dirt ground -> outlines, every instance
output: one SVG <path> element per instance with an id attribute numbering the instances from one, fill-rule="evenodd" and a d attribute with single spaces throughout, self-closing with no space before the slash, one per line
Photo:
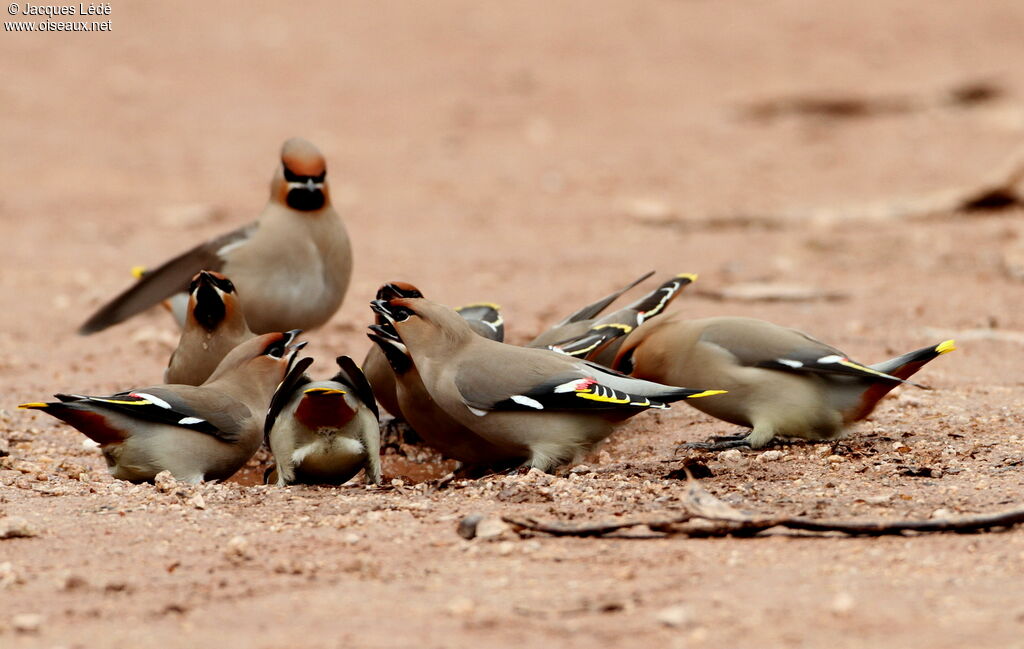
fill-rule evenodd
<path id="1" fill-rule="evenodd" d="M 706 488 L 734 506 L 757 512 L 865 520 L 997 511 L 1024 503 L 1024 374 L 1024 209 L 957 212 L 939 198 L 997 176 L 1024 137 L 1024 4 L 1016 0 L 805 3 L 796 0 L 476 3 L 440 0 L 427 3 L 382 3 L 112 2 L 111 33 L 0 33 L 3 79 L 0 89 L 0 241 L 4 241 L 0 301 L 0 436 L 10 455 L 0 460 L 0 517 L 24 517 L 37 536 L 0 540 L 0 646 L 7 647 L 756 647 L 1024 647 L 1024 532 L 855 539 L 784 534 L 752 539 L 514 537 L 466 541 L 455 533 L 460 518 L 475 513 L 582 522 L 678 511 L 684 486 L 676 471 L 689 456 L 707 463 Z M 334 197 L 355 243 L 356 271 L 346 304 L 329 325 L 307 335 L 321 375 L 339 352 L 363 358 L 373 290 L 385 280 L 407 279 L 441 302 L 498 301 L 504 308 L 509 341 L 522 343 L 555 319 L 647 270 L 701 274 L 673 308 L 695 316 L 742 313 L 807 330 L 868 363 L 954 336 L 959 347 L 918 374 L 934 390 L 900 389 L 840 445 L 791 445 L 779 454 L 715 457 L 676 446 L 734 430 L 685 406 L 635 417 L 578 468 L 552 476 L 494 476 L 434 490 L 421 481 L 443 471 L 391 453 L 385 458 L 386 488 L 274 488 L 230 483 L 168 489 L 115 482 L 78 432 L 44 415 L 15 410 L 16 404 L 64 391 L 100 394 L 157 382 L 176 337 L 171 321 L 157 310 L 88 339 L 73 332 L 89 312 L 128 283 L 130 266 L 155 263 L 200 240 L 252 219 L 262 206 L 280 142 L 293 134 L 308 137 L 326 153 Z M 802 300 L 770 300 L 795 286 Z"/>

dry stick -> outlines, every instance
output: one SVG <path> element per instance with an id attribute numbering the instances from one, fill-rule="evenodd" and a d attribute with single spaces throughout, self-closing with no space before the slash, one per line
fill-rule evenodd
<path id="1" fill-rule="evenodd" d="M 970 532 L 1015 526 L 1024 522 L 1024 508 L 989 514 L 974 515 L 951 519 L 853 522 L 818 520 L 801 517 L 757 517 L 739 512 L 707 492 L 698 481 L 691 479 L 684 503 L 689 511 L 669 517 L 644 520 L 639 519 L 617 522 L 570 525 L 504 516 L 502 520 L 519 529 L 561 536 L 601 536 L 628 528 L 644 525 L 655 531 L 671 535 L 683 535 L 691 537 L 753 536 L 774 527 L 813 532 L 835 532 L 858 536 L 881 536 L 912 531 L 922 533 L 955 532 Z M 685 523 L 695 523 L 688 527 L 676 527 Z"/>

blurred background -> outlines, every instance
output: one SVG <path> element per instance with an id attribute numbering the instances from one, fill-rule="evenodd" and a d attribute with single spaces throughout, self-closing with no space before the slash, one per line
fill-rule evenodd
<path id="1" fill-rule="evenodd" d="M 586 461 L 595 473 L 551 479 L 560 491 L 538 491 L 532 477 L 490 477 L 464 489 L 284 490 L 206 484 L 203 507 L 151 489 L 111 483 L 100 458 L 69 426 L 13 406 L 61 391 L 102 395 L 159 381 L 178 332 L 160 308 L 86 339 L 73 333 L 87 315 L 131 282 L 131 267 L 154 264 L 259 215 L 285 138 L 306 136 L 326 154 L 333 199 L 352 236 L 356 269 L 345 305 L 327 326 L 307 334 L 316 377 L 330 374 L 336 354 L 363 358 L 373 292 L 385 280 L 408 280 L 442 303 L 489 300 L 503 305 L 508 341 L 521 343 L 564 315 L 652 269 L 658 272 L 636 295 L 679 271 L 701 275 L 671 307 L 689 316 L 748 315 L 806 330 L 867 364 L 952 337 L 960 348 L 918 375 L 936 390 L 900 389 L 852 433 L 849 453 L 827 445 L 786 447 L 782 461 L 709 462 L 709 487 L 738 507 L 839 518 L 913 518 L 1004 509 L 1022 493 L 1024 384 L 1020 362 L 1024 333 L 1024 186 L 1024 3 L 1019 0 L 641 0 L 361 2 L 112 1 L 109 33 L 0 33 L 0 434 L 12 453 L 0 463 L 0 513 L 24 515 L 42 528 L 41 538 L 1 541 L 0 639 L 21 646 L 222 646 L 227 628 L 253 647 L 294 645 L 296 628 L 309 646 L 567 646 L 813 646 L 1016 646 L 1020 641 L 1023 542 L 1020 534 L 871 539 L 659 540 L 548 539 L 495 543 L 465 541 L 453 531 L 461 516 L 476 510 L 586 519 L 679 507 L 682 442 L 735 431 L 686 407 L 635 417 Z M 35 613 L 39 634 L 10 635 L 8 616 Z M 230 550 L 238 537 L 253 544 L 244 564 Z M 561 487 L 594 483 L 594 500 Z"/>
<path id="2" fill-rule="evenodd" d="M 1024 133 L 1021 63 L 1024 58 L 1024 5 L 1014 0 L 927 2 L 682 1 L 477 3 L 445 0 L 389 3 L 113 2 L 111 33 L 2 33 L 0 224 L 5 250 L 1 349 L 12 367 L 31 362 L 23 343 L 41 334 L 89 353 L 124 340 L 140 320 L 85 341 L 71 334 L 88 312 L 127 284 L 131 265 L 152 265 L 205 238 L 253 219 L 262 207 L 281 142 L 294 134 L 309 138 L 327 154 L 334 199 L 353 237 L 357 268 L 348 301 L 326 333 L 361 354 L 367 301 L 381 281 L 412 280 L 444 302 L 493 299 L 510 309 L 510 337 L 520 341 L 555 316 L 653 267 L 661 273 L 699 272 L 708 291 L 732 282 L 783 282 L 846 296 L 844 306 L 822 301 L 765 313 L 763 306 L 694 301 L 694 311 L 741 310 L 814 330 L 856 321 L 833 338 L 875 326 L 872 303 L 888 303 L 878 317 L 898 316 L 948 328 L 1024 324 L 1007 303 L 976 304 L 982 297 L 962 284 L 967 271 L 975 282 L 1002 276 L 1001 246 L 1011 245 L 1020 229 L 1006 211 L 962 232 L 945 217 L 942 235 L 914 211 L 948 192 L 988 181 L 1011 159 Z M 151 366 L 159 368 L 174 332 L 160 313 L 143 320 L 160 330 Z M 933 280 L 957 287 L 929 301 Z"/>

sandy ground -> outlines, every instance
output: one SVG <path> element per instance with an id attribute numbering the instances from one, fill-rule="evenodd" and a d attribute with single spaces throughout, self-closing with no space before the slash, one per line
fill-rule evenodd
<path id="1" fill-rule="evenodd" d="M 455 526 L 466 514 L 515 514 L 577 522 L 676 511 L 684 486 L 675 472 L 687 457 L 700 457 L 712 471 L 704 485 L 731 504 L 757 512 L 876 520 L 1001 510 L 1024 501 L 1021 348 L 1024 338 L 1022 209 L 901 218 L 896 208 L 981 182 L 1002 166 L 1024 136 L 1024 5 L 1017 1 L 832 2 L 827 9 L 796 1 L 523 2 L 487 5 L 446 0 L 428 3 L 257 5 L 245 2 L 113 3 L 110 33 L 0 33 L 3 79 L 0 89 L 0 241 L 5 242 L 0 280 L 0 436 L 11 454 L 0 461 L 0 516 L 22 516 L 39 535 L 0 541 L 0 646 L 7 647 L 727 647 L 1024 647 L 1024 532 L 859 539 L 775 535 L 760 539 L 462 539 Z M 961 347 L 918 375 L 935 390 L 900 389 L 840 446 L 794 445 L 773 461 L 751 452 L 733 461 L 675 449 L 681 443 L 733 430 L 684 406 L 634 418 L 574 474 L 489 477 L 435 491 L 418 482 L 440 470 L 389 454 L 384 467 L 399 487 L 281 488 L 227 484 L 165 490 L 114 482 L 77 432 L 45 416 L 13 409 L 61 390 L 99 394 L 157 381 L 176 337 L 169 318 L 157 311 L 87 339 L 73 333 L 86 314 L 126 284 L 130 266 L 155 262 L 258 214 L 281 140 L 303 134 L 326 151 L 335 199 L 355 242 L 356 272 L 346 304 L 329 325 L 308 335 L 321 372 L 339 352 L 363 357 L 371 294 L 382 281 L 405 278 L 450 305 L 485 299 L 503 304 L 511 342 L 522 342 L 559 316 L 649 269 L 702 275 L 674 307 L 692 315 L 745 314 L 805 329 L 868 363 L 953 336 Z M 772 294 L 780 284 L 837 294 L 836 300 L 740 301 L 729 292 L 750 282 Z"/>

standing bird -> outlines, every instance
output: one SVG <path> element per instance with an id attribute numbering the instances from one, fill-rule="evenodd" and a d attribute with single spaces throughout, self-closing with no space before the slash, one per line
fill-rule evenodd
<path id="1" fill-rule="evenodd" d="M 276 390 L 305 343 L 294 343 L 298 330 L 285 333 L 271 333 L 253 338 L 240 345 L 227 355 L 210 378 L 200 386 L 169 384 L 136 389 L 106 397 L 57 394 L 58 402 L 21 404 L 20 408 L 41 410 L 70 424 L 98 444 L 114 477 L 135 482 L 149 481 L 162 471 L 169 471 L 178 480 L 195 483 L 230 478 L 256 451 L 262 442 L 264 416 Z"/>
<path id="2" fill-rule="evenodd" d="M 346 355 L 336 359 L 340 371 L 330 380 L 312 381 L 303 373 L 313 359 L 304 359 L 291 370 L 271 403 L 264 426 L 266 440 L 274 456 L 276 466 L 267 474 L 266 482 L 284 486 L 295 483 L 342 485 L 364 468 L 366 483 L 379 485 L 381 481 L 379 415 L 370 385 L 354 361 Z"/>
<path id="3" fill-rule="evenodd" d="M 870 366 L 851 361 L 844 353 L 801 332 L 756 319 L 736 317 L 719 317 L 691 320 L 673 316 L 642 325 L 626 338 L 612 366 L 636 377 L 673 385 L 709 383 L 728 391 L 727 395 L 690 404 L 717 419 L 752 429 L 748 435 L 692 446 L 716 450 L 738 446 L 764 448 L 776 435 L 828 441 L 840 437 L 848 425 L 868 417 L 882 397 L 937 356 L 955 350 L 952 339 Z"/>
<path id="4" fill-rule="evenodd" d="M 396 391 L 396 374 L 393 363 L 387 357 L 383 347 L 378 345 L 369 349 L 363 363 L 363 371 L 372 388 L 377 401 L 395 418 L 408 420 L 403 414 L 398 403 Z M 455 309 L 479 335 L 501 342 L 504 337 L 504 325 L 499 306 L 491 303 L 474 303 Z M 406 282 L 392 282 L 379 287 L 375 298 L 385 300 L 394 297 L 423 297 L 418 288 Z M 387 320 L 379 314 L 375 314 L 375 324 L 382 326 L 387 324 Z"/>
<path id="5" fill-rule="evenodd" d="M 352 267 L 352 253 L 348 235 L 343 223 L 331 205 L 324 158 L 315 146 L 303 139 L 293 138 L 283 144 L 280 164 L 271 183 L 270 199 L 257 221 L 204 243 L 147 272 L 132 286 L 101 308 L 80 327 L 79 334 L 90 334 L 121 322 L 164 300 L 188 289 L 191 278 L 200 270 L 218 271 L 231 278 L 244 300 L 244 313 L 250 329 L 259 333 L 297 328 L 308 330 L 325 324 L 341 305 L 349 284 Z"/>
<path id="6" fill-rule="evenodd" d="M 453 310 L 422 298 L 396 298 L 374 301 L 371 306 L 391 323 L 414 363 L 431 398 L 447 415 L 490 443 L 500 455 L 491 459 L 494 464 L 515 460 L 548 472 L 563 463 L 571 462 L 611 434 L 614 425 L 649 408 L 666 408 L 669 402 L 719 393 L 712 391 L 668 387 L 614 373 L 595 364 L 547 350 L 522 348 L 492 341 L 475 334 L 469 324 Z"/>
<path id="7" fill-rule="evenodd" d="M 178 346 L 171 356 L 164 374 L 165 383 L 200 385 L 208 378 L 227 354 L 241 343 L 255 336 L 248 327 L 233 284 L 229 279 L 220 273 L 203 270 L 193 278 L 190 288 L 185 322 Z"/>
<path id="8" fill-rule="evenodd" d="M 588 329 L 580 334 L 546 346 L 549 349 L 572 356 L 586 359 L 607 366 L 611 365 L 622 342 L 628 334 L 640 325 L 663 312 L 686 286 L 697 280 L 697 274 L 682 273 L 671 278 L 654 290 L 625 307 L 605 316 L 591 320 Z"/>

